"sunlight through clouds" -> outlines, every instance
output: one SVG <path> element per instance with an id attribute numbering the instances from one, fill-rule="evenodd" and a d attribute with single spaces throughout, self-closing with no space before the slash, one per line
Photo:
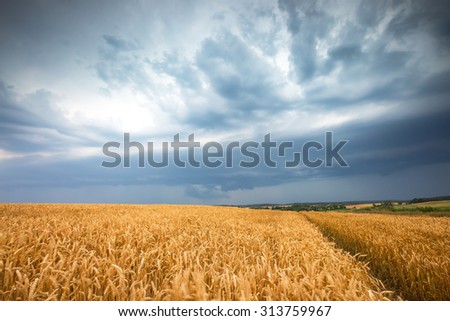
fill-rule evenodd
<path id="1" fill-rule="evenodd" d="M 436 193 L 448 193 L 449 184 L 436 169 L 447 166 L 450 156 L 447 146 L 449 139 L 450 48 L 449 7 L 445 1 L 382 2 L 374 1 L 235 1 L 228 2 L 212 1 L 148 1 L 72 2 L 27 0 L 23 2 L 8 1 L 0 14 L 0 188 L 30 188 L 40 182 L 51 190 L 55 186 L 71 188 L 79 192 L 63 194 L 67 201 L 82 201 L 83 190 L 95 189 L 97 185 L 116 191 L 116 186 L 140 186 L 150 189 L 178 190 L 172 202 L 234 203 L 243 201 L 237 196 L 242 192 L 253 200 L 265 200 L 267 194 L 285 200 L 286 186 L 294 186 L 299 192 L 288 197 L 292 200 L 316 198 L 316 192 L 307 187 L 321 188 L 338 180 L 362 185 L 360 177 L 375 177 L 373 191 L 382 195 L 378 186 L 397 185 L 395 173 L 415 169 L 418 175 L 436 177 Z M 261 141 L 268 132 L 276 139 L 295 142 L 300 147 L 307 141 L 322 141 L 326 131 L 331 131 L 340 139 L 350 141 L 345 151 L 351 167 L 314 170 L 306 168 L 256 168 L 251 171 L 238 168 L 218 170 L 168 168 L 158 171 L 153 168 L 105 170 L 101 165 L 103 144 L 113 141 L 122 141 L 125 133 L 141 143 L 170 141 L 178 132 L 184 140 L 193 132 L 202 142 Z M 357 194 L 353 188 L 343 188 L 342 198 L 371 197 L 370 188 L 365 195 Z M 418 186 L 408 186 L 402 195 L 426 194 L 427 190 Z M 136 197 L 123 193 L 122 202 L 135 201 Z M 1 201 L 19 198 L 9 192 Z M 107 199 L 104 192 L 98 194 L 99 202 Z M 322 199 L 332 198 L 331 192 L 324 192 Z"/>

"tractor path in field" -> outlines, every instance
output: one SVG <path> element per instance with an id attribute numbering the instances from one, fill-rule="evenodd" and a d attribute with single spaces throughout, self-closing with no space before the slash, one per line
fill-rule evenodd
<path id="1" fill-rule="evenodd" d="M 362 262 L 367 263 L 373 276 L 382 281 L 384 285 L 406 300 L 450 300 L 450 249 L 450 217 L 440 217 L 374 214 L 362 214 L 335 212 L 302 212 L 303 216 L 320 230 L 326 238 L 333 242 L 340 248 L 346 251 Z"/>

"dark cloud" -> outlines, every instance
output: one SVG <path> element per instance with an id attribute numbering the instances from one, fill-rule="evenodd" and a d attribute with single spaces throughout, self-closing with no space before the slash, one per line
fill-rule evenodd
<path id="1" fill-rule="evenodd" d="M 155 61 L 151 62 L 152 67 L 157 71 L 161 72 L 173 77 L 181 87 L 186 88 L 193 90 L 200 90 L 200 84 L 198 72 L 194 64 L 181 58 L 177 51 L 170 53 L 165 53 L 164 58 L 160 61 Z"/>
<path id="2" fill-rule="evenodd" d="M 398 6 L 401 2 L 391 1 L 361 1 L 357 4 L 356 15 L 357 22 L 362 25 L 368 27 L 375 27 L 380 24 L 381 20 L 386 16 L 384 15 L 391 13 L 393 8 L 394 7 Z"/>
<path id="3" fill-rule="evenodd" d="M 287 21 L 287 26 L 292 38 L 291 43 L 291 60 L 295 67 L 295 72 L 299 82 L 308 82 L 315 76 L 318 67 L 317 54 L 317 41 L 329 33 L 334 23 L 334 18 L 324 12 L 317 1 L 279 1 L 279 6 L 281 10 L 286 12 L 288 16 Z"/>
<path id="4" fill-rule="evenodd" d="M 445 1 L 351 1 L 344 4 L 335 2 L 280 0 L 278 4 L 245 2 L 222 6 L 219 11 L 208 4 L 196 5 L 173 2 L 169 3 L 77 2 L 44 1 L 8 2 L 0 13 L 1 76 L 0 87 L 0 188 L 14 200 L 14 191 L 63 191 L 60 198 L 67 200 L 72 192 L 80 198 L 95 200 L 95 195 L 110 200 L 101 190 L 105 185 L 115 195 L 124 194 L 121 199 L 130 201 L 166 199 L 158 190 L 174 191 L 180 202 L 222 200 L 233 203 L 231 196 L 263 193 L 267 201 L 287 200 L 283 193 L 295 197 L 295 191 L 283 189 L 294 186 L 313 200 L 323 190 L 330 197 L 349 195 L 383 195 L 382 190 L 396 191 L 386 186 L 395 186 L 406 197 L 439 192 L 448 193 L 449 187 L 438 171 L 449 166 L 450 78 L 450 8 Z M 112 140 L 121 141 L 123 127 L 138 131 L 132 121 L 142 122 L 144 116 L 153 125 L 152 134 L 157 131 L 201 132 L 208 136 L 229 137 L 249 135 L 238 139 L 260 140 L 267 131 L 284 134 L 276 139 L 294 141 L 297 147 L 310 140 L 324 142 L 324 131 L 334 131 L 336 139 L 349 140 L 342 153 L 350 166 L 312 169 L 259 166 L 253 169 L 235 168 L 123 168 L 107 169 L 100 167 L 102 143 Z M 106 106 L 94 106 L 100 99 L 95 95 L 92 108 L 102 115 L 102 123 L 75 115 L 84 109 L 73 106 L 84 100 L 75 96 L 100 91 L 136 105 L 123 107 L 123 113 L 119 114 Z M 99 148 L 96 156 L 83 155 L 83 148 Z M 132 133 L 136 140 L 146 142 L 150 135 L 140 133 Z M 133 107 L 150 112 L 132 115 Z M 412 176 L 430 180 L 422 186 Z M 339 192 L 333 192 L 338 180 L 343 187 Z M 127 126 L 117 126 L 124 119 L 129 119 Z M 140 189 L 139 196 L 130 195 Z M 147 194 L 156 193 L 157 199 Z"/>
<path id="5" fill-rule="evenodd" d="M 297 137 L 294 141 L 294 149 L 289 151 L 284 158 L 273 155 L 272 159 L 278 162 L 279 166 L 273 169 L 261 164 L 255 168 L 241 168 L 237 165 L 244 158 L 238 154 L 234 154 L 234 168 L 221 167 L 217 168 L 177 168 L 172 164 L 166 168 L 157 169 L 147 166 L 143 168 L 137 168 L 137 155 L 133 156 L 131 168 L 118 167 L 111 169 L 100 167 L 101 162 L 107 158 L 101 154 L 101 147 L 99 147 L 99 156 L 94 158 L 70 159 L 58 163 L 34 156 L 20 160 L 24 167 L 17 171 L 13 160 L 4 163 L 4 168 L 10 168 L 1 174 L 1 181 L 10 185 L 15 181 L 17 186 L 76 187 L 105 184 L 114 185 L 135 185 L 160 184 L 168 186 L 185 186 L 191 197 L 204 188 L 210 188 L 212 196 L 231 191 L 250 189 L 267 186 L 276 186 L 286 183 L 320 178 L 345 177 L 355 175 L 386 175 L 411 168 L 446 163 L 450 158 L 450 149 L 447 143 L 450 138 L 450 131 L 447 125 L 450 120 L 450 112 L 446 111 L 422 117 L 417 117 L 357 124 L 344 128 L 330 128 L 334 133 L 334 146 L 340 140 L 349 140 L 340 153 L 350 167 L 344 168 L 336 165 L 328 168 L 322 166 L 313 170 L 301 165 L 294 169 L 283 166 L 284 162 L 293 158 L 292 151 L 302 152 L 301 146 L 308 141 L 316 141 L 324 145 L 325 132 L 307 136 Z M 271 137 L 279 143 L 288 139 L 281 137 Z M 312 158 L 319 157 L 323 159 L 324 155 L 322 151 L 316 155 L 312 154 Z M 182 153 L 182 158 L 187 160 L 187 156 Z M 259 153 L 262 160 L 262 149 Z"/>
<path id="6" fill-rule="evenodd" d="M 122 39 L 116 36 L 110 35 L 103 35 L 102 37 L 106 42 L 109 46 L 110 46 L 116 51 L 130 51 L 138 49 L 140 47 L 135 43 Z"/>
<path id="7" fill-rule="evenodd" d="M 222 191 L 219 187 L 212 185 L 188 185 L 185 189 L 186 196 L 192 197 L 196 199 L 207 200 L 217 198 L 227 197 L 227 194 Z"/>
<path id="8" fill-rule="evenodd" d="M 204 41 L 197 57 L 197 63 L 200 68 L 207 76 L 212 85 L 219 94 L 226 99 L 236 101 L 248 100 L 254 92 L 263 90 L 268 84 L 265 84 L 266 75 L 264 75 L 265 69 L 263 68 L 259 69 L 255 68 L 257 57 L 249 51 L 247 47 L 239 38 L 227 31 L 219 33 L 216 39 L 209 38 Z"/>
<path id="9" fill-rule="evenodd" d="M 62 145 L 65 137 L 72 137 L 70 126 L 64 117 L 61 110 L 55 104 L 55 96 L 50 92 L 42 89 L 21 97 L 8 88 L 0 80 L 0 124 L 1 140 L 3 147 L 13 151 L 23 151 L 50 150 L 56 146 L 59 141 Z"/>
<path id="10" fill-rule="evenodd" d="M 361 57 L 362 54 L 361 49 L 359 45 L 342 45 L 344 46 L 339 46 L 335 47 L 328 51 L 328 54 L 331 60 L 339 61 L 343 61 L 349 63 L 353 62 Z"/>
<path id="11" fill-rule="evenodd" d="M 283 30 L 284 20 L 276 14 L 274 8 L 262 3 L 249 3 L 247 9 L 238 13 L 240 30 L 240 33 L 245 43 L 254 47 L 256 47 L 267 56 L 275 56 L 278 50 L 279 39 Z"/>
<path id="12" fill-rule="evenodd" d="M 98 76 L 114 91 L 122 86 L 131 85 L 134 87 L 145 88 L 141 91 L 150 90 L 149 78 L 145 71 L 145 60 L 140 54 L 140 50 L 138 45 L 129 41 L 120 38 L 116 36 L 102 36 L 102 37 L 106 44 L 100 47 L 99 52 L 99 60 L 94 66 Z"/>
<path id="13" fill-rule="evenodd" d="M 0 149 L 4 149 L 8 151 L 24 153 L 39 153 L 43 154 L 51 152 L 58 152 L 64 154 L 65 150 L 78 147 L 87 147 L 98 146 L 99 142 L 93 136 L 111 135 L 111 132 L 107 132 L 76 124 L 70 121 L 66 116 L 63 108 L 58 105 L 59 98 L 54 94 L 44 89 L 40 89 L 34 92 L 23 95 L 16 94 L 11 87 L 5 85 L 0 79 Z"/>
<path id="14" fill-rule="evenodd" d="M 416 94 L 418 96 L 442 95 L 447 96 L 450 92 L 450 70 L 445 70 L 422 80 L 420 84 L 418 84 Z M 448 105 L 448 99 L 447 101 L 447 107 Z"/>
<path id="15" fill-rule="evenodd" d="M 350 164 L 349 174 L 373 174 L 386 175 L 417 166 L 445 163 L 450 160 L 450 149 L 447 143 L 450 138 L 450 130 L 447 124 L 450 120 L 450 111 L 446 110 L 431 114 L 392 120 L 388 118 L 381 121 L 374 122 L 371 126 L 363 125 L 356 125 L 343 130 L 340 134 L 345 137 L 351 137 L 346 153 Z"/>
<path id="16" fill-rule="evenodd" d="M 412 34 L 418 31 L 430 33 L 430 37 L 438 39 L 439 45 L 449 46 L 450 25 L 449 21 L 450 9 L 447 2 L 443 0 L 438 0 L 428 1 L 422 0 L 411 2 L 410 7 L 400 10 L 398 13 L 390 22 L 388 26 L 387 31 L 395 37 L 401 38 Z"/>
<path id="17" fill-rule="evenodd" d="M 235 114 L 230 111 L 228 112 L 226 106 L 219 106 L 215 105 L 209 109 L 205 111 L 195 111 L 194 109 L 184 118 L 184 122 L 189 125 L 193 126 L 195 128 L 203 130 L 231 131 L 240 127 L 240 123 L 235 119 Z"/>
<path id="18" fill-rule="evenodd" d="M 230 32 L 225 30 L 217 34 L 216 37 L 205 39 L 197 55 L 196 60 L 197 65 L 207 78 L 216 92 L 228 102 L 229 111 L 236 116 L 241 112 L 256 110 L 266 110 L 271 109 L 273 113 L 290 107 L 287 101 L 283 100 L 283 97 L 277 96 L 275 90 L 279 87 L 279 83 L 277 83 L 270 65 L 265 62 L 255 53 L 238 37 Z"/>

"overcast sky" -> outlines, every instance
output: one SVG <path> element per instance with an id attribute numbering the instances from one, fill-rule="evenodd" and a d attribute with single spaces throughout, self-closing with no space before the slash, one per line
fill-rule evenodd
<path id="1" fill-rule="evenodd" d="M 238 204 L 391 199 L 450 195 L 450 7 L 446 1 L 113 1 L 3 1 L 0 13 L 0 202 L 170 203 Z M 202 146 L 210 140 L 225 145 L 232 141 L 262 141 L 268 132 L 276 142 L 293 141 L 299 152 L 303 143 L 314 140 L 323 144 L 327 130 L 334 133 L 334 145 L 339 140 L 349 141 L 339 152 L 350 166 L 308 168 L 302 165 L 290 169 L 279 162 L 277 167 L 233 168 L 176 168 L 171 160 L 167 168 L 137 167 L 137 154 L 131 154 L 131 168 L 106 168 L 99 165 L 112 159 L 102 153 L 102 146 L 109 141 L 123 142 L 123 133 L 130 133 L 131 140 L 143 143 L 154 142 L 157 150 L 163 141 L 171 142 L 177 132 L 184 141 L 191 133 Z M 324 156 L 318 151 L 313 157 Z"/>

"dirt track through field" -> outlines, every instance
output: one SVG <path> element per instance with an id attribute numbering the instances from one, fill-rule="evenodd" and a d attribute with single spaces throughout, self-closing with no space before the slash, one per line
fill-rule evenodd
<path id="1" fill-rule="evenodd" d="M 402 215 L 335 213 L 331 212 L 321 213 L 303 212 L 307 219 L 317 225 L 325 235 L 343 249 L 354 255 L 358 255 L 359 260 L 368 263 L 373 275 L 382 280 L 385 285 L 408 300 L 450 300 L 450 217 L 434 217 L 414 215 Z"/>

